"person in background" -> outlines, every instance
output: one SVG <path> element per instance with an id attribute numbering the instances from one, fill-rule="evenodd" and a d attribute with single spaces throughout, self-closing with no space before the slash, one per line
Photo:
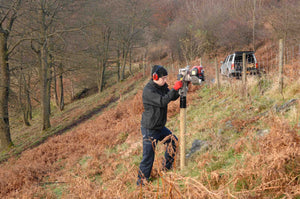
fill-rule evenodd
<path id="1" fill-rule="evenodd" d="M 140 164 L 138 175 L 137 185 L 144 185 L 143 180 L 149 180 L 150 175 L 153 165 L 155 154 L 155 148 L 158 141 L 161 141 L 168 137 L 165 142 L 168 146 L 165 153 L 165 159 L 163 165 L 164 169 L 167 170 L 171 169 L 173 165 L 176 148 L 175 140 L 178 140 L 176 136 L 167 128 L 165 126 L 167 120 L 167 116 L 168 104 L 172 101 L 178 100 L 179 95 L 178 90 L 183 86 L 181 81 L 176 81 L 171 91 L 168 87 L 167 80 L 168 72 L 163 66 L 159 65 L 154 65 L 152 68 L 152 77 L 146 85 L 143 90 L 142 98 L 143 100 L 144 111 L 142 115 L 141 126 L 141 131 L 143 138 L 143 156 L 142 160 Z M 170 154 L 168 148 L 171 142 L 174 152 L 175 153 Z"/>

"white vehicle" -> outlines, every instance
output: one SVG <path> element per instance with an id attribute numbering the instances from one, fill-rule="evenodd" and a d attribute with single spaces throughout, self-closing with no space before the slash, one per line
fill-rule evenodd
<path id="1" fill-rule="evenodd" d="M 244 52 L 246 55 L 246 70 L 247 74 L 258 74 L 259 72 L 258 68 L 258 64 L 255 56 L 253 51 L 238 51 L 228 56 L 227 56 L 225 60 L 221 62 L 220 73 L 229 77 L 235 76 L 237 77 L 241 76 L 242 72 L 243 72 L 243 60 L 242 56 Z"/>

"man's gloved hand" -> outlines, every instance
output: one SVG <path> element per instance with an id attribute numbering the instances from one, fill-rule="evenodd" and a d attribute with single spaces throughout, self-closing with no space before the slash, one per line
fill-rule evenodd
<path id="1" fill-rule="evenodd" d="M 173 87 L 177 92 L 183 85 L 182 81 L 179 81 L 175 82 L 175 83 Z"/>

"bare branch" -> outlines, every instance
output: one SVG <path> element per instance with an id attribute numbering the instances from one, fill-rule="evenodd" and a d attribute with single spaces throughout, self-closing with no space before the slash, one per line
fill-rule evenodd
<path id="1" fill-rule="evenodd" d="M 78 28 L 74 28 L 65 30 L 58 30 L 53 33 L 49 34 L 48 33 L 48 37 L 50 37 L 61 34 L 61 33 L 72 32 L 82 31 L 83 29 L 89 26 L 90 25 L 85 25 L 87 26 L 82 26 Z"/>
<path id="2" fill-rule="evenodd" d="M 33 44 L 33 40 L 31 40 L 31 48 L 37 55 L 40 51 L 36 48 L 35 48 Z"/>
<path id="3" fill-rule="evenodd" d="M 0 25 L 2 25 L 8 16 L 10 11 L 10 9 L 8 9 L 6 13 L 0 21 Z"/>
<path id="4" fill-rule="evenodd" d="M 7 54 L 8 56 L 13 52 L 15 48 L 23 42 L 25 41 L 32 40 L 32 38 L 23 38 L 21 39 L 14 44 L 8 51 Z"/>
<path id="5" fill-rule="evenodd" d="M 3 7 L 8 10 L 7 11 L 6 13 L 0 21 L 0 24 L 3 24 L 6 19 L 7 19 L 9 14 L 12 10 L 14 11 L 13 15 L 10 20 L 9 24 L 9 28 L 8 29 L 10 30 L 12 26 L 13 22 L 13 20 L 11 23 L 12 18 L 14 20 L 16 15 L 16 11 L 18 8 L 21 2 L 21 0 L 16 0 L 18 1 L 13 2 L 10 7 L 6 7 L 2 6 Z"/>

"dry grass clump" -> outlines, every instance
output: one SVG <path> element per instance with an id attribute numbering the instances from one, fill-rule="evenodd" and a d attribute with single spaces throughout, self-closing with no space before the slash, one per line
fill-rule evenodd
<path id="1" fill-rule="evenodd" d="M 297 64 L 297 62 L 295 62 L 292 64 L 288 64 L 284 65 L 284 75 L 294 80 L 299 78 L 300 74 L 299 65 L 299 60 Z"/>
<path id="2" fill-rule="evenodd" d="M 300 138 L 296 131 L 291 128 L 282 118 L 273 118 L 268 121 L 272 127 L 269 134 L 259 140 L 258 144 L 258 151 L 253 152 L 258 154 L 247 154 L 248 159 L 244 162 L 245 167 L 238 169 L 233 180 L 233 184 L 236 189 L 240 189 L 241 190 L 235 193 L 240 198 L 247 198 L 280 197 L 284 195 L 288 198 L 292 198 L 300 194 L 299 190 L 300 186 L 299 184 L 300 180 L 299 178 L 300 170 Z M 252 145 L 255 145 L 256 141 L 254 139 Z"/>

